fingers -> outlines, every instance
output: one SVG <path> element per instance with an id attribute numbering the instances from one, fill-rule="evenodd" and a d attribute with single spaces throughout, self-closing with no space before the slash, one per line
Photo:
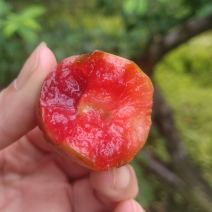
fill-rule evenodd
<path id="1" fill-rule="evenodd" d="M 28 133 L 27 134 L 27 138 L 29 142 L 30 142 L 40 150 L 46 152 L 52 152 L 52 148 L 51 147 L 44 138 L 43 133 L 39 128 L 40 127 L 36 127 Z"/>
<path id="2" fill-rule="evenodd" d="M 106 202 L 104 203 L 108 204 L 108 202 L 113 201 L 117 202 L 126 199 L 131 198 L 135 198 L 138 193 L 138 188 L 137 179 L 134 171 L 131 165 L 127 165 L 120 168 L 116 169 L 115 168 L 113 172 L 98 172 L 92 171 L 90 177 L 91 183 L 94 188 L 97 192 L 97 195 L 101 202 Z"/>
<path id="3" fill-rule="evenodd" d="M 89 175 L 90 171 L 90 170 L 86 168 L 81 166 L 76 163 L 61 156 L 57 153 L 58 152 L 53 151 L 52 147 L 44 139 L 42 131 L 37 127 L 35 128 L 27 134 L 28 141 L 29 141 L 41 151 L 48 152 L 46 153 L 51 152 L 53 159 L 57 164 L 63 171 L 67 176 L 69 180 L 69 181 L 73 181 L 79 178 L 81 178 Z"/>
<path id="4" fill-rule="evenodd" d="M 139 212 L 143 210 L 136 211 L 135 209 L 139 208 L 139 204 L 130 198 L 135 198 L 138 192 L 138 188 L 136 176 L 133 169 L 130 165 L 125 165 L 127 166 L 122 167 L 111 172 L 101 172 L 91 171 L 90 178 L 82 178 L 72 183 L 72 194 L 71 199 L 73 199 L 73 210 L 76 212 L 100 212 L 98 211 L 104 212 L 113 211 L 118 212 L 122 211 L 123 212 Z"/>
<path id="5" fill-rule="evenodd" d="M 67 175 L 70 182 L 75 180 L 89 175 L 90 171 L 90 170 L 74 162 L 63 157 L 56 153 L 53 153 L 54 157 L 54 159 L 57 164 L 64 172 Z"/>
<path id="6" fill-rule="evenodd" d="M 46 77 L 53 67 L 56 66 L 56 60 L 51 50 L 47 48 L 45 44 L 43 43 L 35 50 L 25 64 L 20 73 L 16 81 L 0 93 L 0 150 L 17 140 L 30 130 L 36 126 L 36 108 L 38 95 L 40 91 L 43 82 Z"/>
<path id="7" fill-rule="evenodd" d="M 21 88 L 25 83 L 27 79 L 30 75 L 38 66 L 39 59 L 41 52 L 44 47 L 46 47 L 46 43 L 42 42 L 34 51 L 30 56 L 24 65 L 15 82 L 15 86 L 17 90 Z"/>

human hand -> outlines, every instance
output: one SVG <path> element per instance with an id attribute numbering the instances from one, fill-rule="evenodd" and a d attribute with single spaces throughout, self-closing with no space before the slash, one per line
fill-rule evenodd
<path id="1" fill-rule="evenodd" d="M 46 47 L 45 43 L 41 43 L 32 54 L 23 67 L 17 79 L 4 90 L 0 94 L 0 196 L 0 211 L 3 212 L 26 212 L 67 212 L 142 212 L 144 211 L 138 203 L 134 199 L 138 192 L 137 180 L 133 168 L 129 165 L 106 172 L 91 171 L 73 162 L 63 158 L 51 150 L 47 143 L 45 142 L 41 132 L 37 126 L 36 117 L 36 108 L 40 89 L 44 80 L 53 67 L 57 65 L 56 60 L 51 50 Z"/>

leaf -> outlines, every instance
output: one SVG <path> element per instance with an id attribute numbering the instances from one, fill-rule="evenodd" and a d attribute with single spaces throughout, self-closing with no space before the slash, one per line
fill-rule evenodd
<path id="1" fill-rule="evenodd" d="M 135 14 L 137 15 L 141 15 L 145 14 L 145 11 L 146 13 L 148 7 L 148 3 L 147 0 L 125 0 L 123 4 L 123 10 L 127 15 L 131 15 Z"/>
<path id="2" fill-rule="evenodd" d="M 12 13 L 8 15 L 6 20 L 4 23 L 4 26 L 3 25 L 3 23 L 0 22 L 0 26 L 4 27 L 4 29 L 4 33 L 6 37 L 10 37 L 11 36 L 16 32 L 18 32 L 18 34 L 26 40 L 33 43 L 37 38 L 34 31 L 33 30 L 37 31 L 41 29 L 40 25 L 38 23 L 35 19 L 36 16 L 40 15 L 44 12 L 44 8 L 43 7 L 35 6 L 28 8 L 23 11 L 20 13 Z"/>
<path id="3" fill-rule="evenodd" d="M 157 0 L 160 2 L 165 3 L 170 2 L 174 2 L 176 0 Z"/>
<path id="4" fill-rule="evenodd" d="M 38 30 L 41 28 L 39 24 L 33 19 L 29 19 L 31 18 L 27 19 L 24 19 L 23 21 L 23 25 L 31 29 Z"/>
<path id="5" fill-rule="evenodd" d="M 46 11 L 44 7 L 40 6 L 32 6 L 22 11 L 20 14 L 22 18 L 27 18 L 25 19 L 30 18 L 34 18 L 39 16 L 45 13 L 45 11 Z"/>
<path id="6" fill-rule="evenodd" d="M 19 27 L 20 26 L 16 24 L 18 23 L 12 22 L 10 22 L 10 23 L 6 25 L 4 29 L 4 33 L 6 37 L 9 37 L 17 31 Z"/>

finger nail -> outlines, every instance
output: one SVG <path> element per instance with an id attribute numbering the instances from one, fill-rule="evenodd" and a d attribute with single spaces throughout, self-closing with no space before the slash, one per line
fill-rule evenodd
<path id="1" fill-rule="evenodd" d="M 14 83 L 14 86 L 16 90 L 20 89 L 24 84 L 25 82 L 33 71 L 37 68 L 39 61 L 41 50 L 47 45 L 45 44 L 47 43 L 43 42 L 38 45 L 38 46 L 30 56 L 24 65 L 20 73 Z"/>
<path id="2" fill-rule="evenodd" d="M 37 68 L 39 60 L 40 54 L 42 48 L 47 46 L 45 42 L 43 42 L 37 47 L 38 51 L 37 49 L 36 60 L 34 66 L 32 69 L 32 72 Z"/>
<path id="3" fill-rule="evenodd" d="M 18 90 L 17 83 L 17 77 L 13 82 L 14 87 L 17 91 Z"/>
<path id="4" fill-rule="evenodd" d="M 130 179 L 129 169 L 128 169 L 127 165 L 119 168 L 114 168 L 113 171 L 114 178 L 113 181 L 113 189 L 122 189 L 126 187 L 129 183 Z"/>
<path id="5" fill-rule="evenodd" d="M 129 199 L 131 200 L 131 203 L 133 207 L 133 212 L 146 212 L 140 205 L 140 204 L 133 199 Z"/>

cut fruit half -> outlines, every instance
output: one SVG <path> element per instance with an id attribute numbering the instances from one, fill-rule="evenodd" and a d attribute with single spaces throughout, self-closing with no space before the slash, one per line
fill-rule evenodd
<path id="1" fill-rule="evenodd" d="M 99 51 L 95 51 L 92 53 L 79 56 L 73 56 L 64 60 L 53 69 L 44 82 L 41 90 L 39 102 L 39 120 L 40 126 L 46 138 L 56 151 L 68 158 L 73 160 L 84 166 L 94 170 L 110 170 L 114 167 L 119 167 L 128 163 L 131 161 L 144 144 L 147 138 L 151 124 L 151 119 L 153 88 L 152 84 L 149 78 L 139 69 L 137 65 L 130 61 L 120 57 Z"/>

